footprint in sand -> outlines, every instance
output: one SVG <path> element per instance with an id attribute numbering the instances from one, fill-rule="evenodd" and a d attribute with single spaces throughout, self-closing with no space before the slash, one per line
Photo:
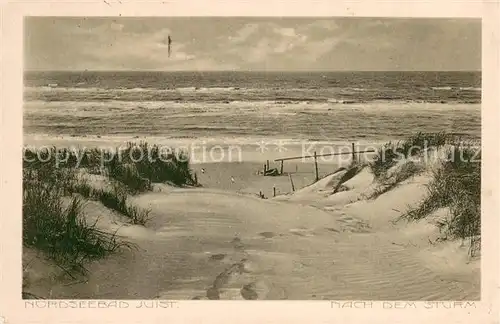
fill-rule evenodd
<path id="1" fill-rule="evenodd" d="M 251 283 L 246 285 L 245 285 L 241 288 L 240 292 L 242 297 L 246 300 L 254 300 L 258 299 L 258 295 L 256 291 L 255 292 L 256 287 L 255 283 Z"/>
<path id="2" fill-rule="evenodd" d="M 206 289 L 206 297 L 211 300 L 220 300 L 220 289 L 224 287 L 230 280 L 232 276 L 237 276 L 241 274 L 251 272 L 248 268 L 247 262 L 248 260 L 244 258 L 238 262 L 233 264 L 217 275 L 210 288 Z"/>

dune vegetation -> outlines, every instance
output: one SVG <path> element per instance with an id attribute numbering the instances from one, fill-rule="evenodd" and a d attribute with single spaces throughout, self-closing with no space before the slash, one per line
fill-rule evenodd
<path id="1" fill-rule="evenodd" d="M 389 240 L 378 251 L 392 250 L 398 243 L 395 237 L 374 230 L 383 223 L 401 220 L 400 228 L 411 228 L 402 222 L 427 223 L 437 210 L 447 210 L 447 216 L 434 231 L 445 240 L 470 240 L 470 255 L 475 256 L 479 251 L 481 216 L 481 150 L 474 144 L 444 133 L 418 133 L 402 141 L 383 145 L 370 161 L 358 161 L 290 194 L 279 195 L 268 201 L 248 196 L 206 188 L 193 191 L 181 188 L 170 191 L 163 196 L 146 194 L 164 188 L 163 184 L 180 187 L 199 186 L 186 156 L 181 152 L 163 151 L 160 147 L 141 142 L 138 146 L 129 144 L 121 155 L 96 149 L 85 152 L 54 148 L 43 151 L 26 149 L 23 165 L 23 243 L 26 248 L 39 252 L 68 273 L 76 271 L 86 273 L 86 262 L 103 258 L 119 250 L 140 248 L 142 243 L 149 252 L 144 255 L 138 251 L 130 260 L 129 267 L 135 267 L 136 259 L 147 260 L 162 258 L 161 266 L 153 267 L 153 276 L 163 275 L 163 266 L 197 268 L 191 261 L 180 263 L 172 258 L 166 240 L 148 240 L 155 235 L 159 237 L 178 231 L 183 235 L 174 235 L 177 246 L 215 242 L 217 247 L 224 244 L 218 241 L 221 234 L 232 236 L 236 230 L 243 238 L 231 238 L 229 250 L 239 255 L 241 247 L 234 242 L 247 241 L 257 233 L 268 235 L 267 244 L 275 244 L 275 249 L 289 248 L 293 255 L 302 253 L 300 248 L 291 244 L 297 241 L 296 236 L 314 243 L 310 249 L 330 251 L 338 258 L 334 266 L 351 270 L 353 259 L 345 258 L 333 247 L 343 243 L 354 251 L 372 246 L 366 243 L 379 237 Z M 102 214 L 107 210 L 119 216 L 116 226 L 104 227 L 90 216 L 99 216 L 85 207 L 87 203 L 97 206 Z M 351 246 L 334 233 L 367 233 L 371 227 L 372 235 L 362 235 L 358 238 L 362 244 Z M 133 232 L 148 238 L 142 241 L 116 230 L 128 222 Z M 416 267 L 413 252 L 403 250 L 395 252 L 401 254 L 405 263 Z M 190 259 L 189 251 L 202 249 L 202 245 L 186 248 L 186 253 L 177 253 L 178 257 Z M 111 257 L 99 262 L 106 271 L 114 266 Z M 427 187 L 413 187 L 412 178 L 418 176 Z M 188 237 L 201 237 L 206 239 L 190 241 L 182 231 L 187 231 Z M 222 285 L 216 278 L 214 285 L 222 295 Z M 153 229 L 159 223 L 168 223 L 168 230 L 161 227 Z M 145 229 L 153 214 L 155 218 L 154 224 Z M 297 206 L 287 203 L 280 204 L 280 200 L 296 202 Z M 108 280 L 102 273 L 100 279 L 103 283 Z M 318 257 L 318 266 L 322 265 L 323 257 Z M 183 211 L 177 217 L 175 210 Z M 154 279 L 147 284 L 156 285 Z M 379 275 L 386 276 L 385 269 Z"/>
<path id="2" fill-rule="evenodd" d="M 431 180 L 427 187 L 427 194 L 424 200 L 417 206 L 409 207 L 400 218 L 409 221 L 415 221 L 427 217 L 440 208 L 448 208 L 451 217 L 442 224 L 445 239 L 450 238 L 470 239 L 470 252 L 472 256 L 479 250 L 481 215 L 481 147 L 472 141 L 467 141 L 445 133 L 418 133 L 403 141 L 396 143 L 389 142 L 380 148 L 373 160 L 369 165 L 379 185 L 369 198 L 373 199 L 392 189 L 404 181 L 420 173 L 430 171 Z M 432 152 L 438 157 L 437 159 L 432 159 Z"/>
<path id="3" fill-rule="evenodd" d="M 432 180 L 427 187 L 428 192 L 426 197 L 417 207 L 409 208 L 401 217 L 407 220 L 418 220 L 425 217 L 440 208 L 448 208 L 451 216 L 442 223 L 443 230 L 445 235 L 443 239 L 454 238 L 465 240 L 470 240 L 470 255 L 478 253 L 481 234 L 481 153 L 479 148 L 454 146 L 447 151 L 447 157 L 437 167 L 432 170 Z"/>
<path id="4" fill-rule="evenodd" d="M 94 200 L 128 219 L 131 224 L 145 225 L 149 219 L 150 211 L 135 206 L 129 202 L 129 196 L 152 190 L 152 183 L 168 183 L 179 186 L 196 185 L 186 155 L 172 150 L 163 154 L 158 146 L 141 143 L 137 146 L 131 143 L 119 155 L 115 152 L 96 149 L 88 150 L 74 150 L 53 147 L 47 150 L 25 149 L 23 163 L 23 245 L 42 252 L 50 259 L 69 272 L 76 271 L 85 272 L 84 263 L 91 260 L 101 258 L 123 247 L 130 248 L 134 246 L 118 238 L 115 233 L 108 233 L 98 229 L 95 223 L 89 222 L 84 215 L 83 206 L 86 201 Z M 110 183 L 104 188 L 96 186 L 85 177 L 92 174 L 102 176 Z M 145 156 L 141 159 L 134 155 L 134 150 L 138 152 L 142 151 Z"/>

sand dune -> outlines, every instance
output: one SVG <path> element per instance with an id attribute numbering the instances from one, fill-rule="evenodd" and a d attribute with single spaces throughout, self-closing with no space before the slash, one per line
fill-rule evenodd
<path id="1" fill-rule="evenodd" d="M 185 189 L 166 187 L 161 191 L 147 193 L 132 198 L 132 202 L 139 207 L 151 209 L 153 218 L 147 227 L 125 225 L 124 220 L 96 202 L 87 202 L 85 209 L 90 221 L 97 219 L 100 227 L 117 233 L 138 246 L 136 250 L 124 251 L 88 265 L 89 275 L 84 281 L 66 276 L 56 267 L 34 256 L 33 250 L 25 249 L 24 260 L 33 260 L 26 271 L 28 291 L 36 295 L 55 298 L 228 299 L 354 299 L 401 300 L 480 299 L 480 277 L 479 260 L 466 260 L 466 249 L 456 242 L 429 244 L 439 234 L 436 226 L 426 221 L 414 224 L 391 223 L 408 204 L 416 203 L 425 192 L 423 186 L 429 178 L 424 175 L 410 180 L 374 200 L 362 198 L 373 186 L 373 177 L 367 169 L 361 169 L 354 177 L 344 183 L 344 191 L 332 194 L 333 189 L 346 171 L 340 171 L 296 192 L 271 199 L 261 199 L 249 194 L 222 189 L 194 188 Z"/>

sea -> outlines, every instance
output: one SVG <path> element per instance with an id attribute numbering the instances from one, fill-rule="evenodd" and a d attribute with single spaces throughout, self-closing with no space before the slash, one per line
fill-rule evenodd
<path id="1" fill-rule="evenodd" d="M 132 139 L 178 143 L 196 140 L 214 143 L 253 143 L 260 141 L 347 143 L 353 142 L 374 143 L 400 139 L 418 131 L 427 132 L 444 131 L 467 137 L 479 138 L 481 133 L 481 72 L 160 72 L 90 72 L 30 72 L 24 73 L 24 127 L 25 140 L 62 139 L 104 141 L 124 141 Z"/>

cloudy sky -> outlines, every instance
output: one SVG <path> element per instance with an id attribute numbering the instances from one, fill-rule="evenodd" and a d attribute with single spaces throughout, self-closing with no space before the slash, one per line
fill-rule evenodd
<path id="1" fill-rule="evenodd" d="M 166 18 L 96 18 L 33 17 L 25 19 L 25 70 L 269 70 L 448 70 L 481 70 L 481 20 L 461 19 L 385 19 L 363 18 Z M 168 58 L 166 40 L 169 34 L 173 38 L 172 55 Z"/>

